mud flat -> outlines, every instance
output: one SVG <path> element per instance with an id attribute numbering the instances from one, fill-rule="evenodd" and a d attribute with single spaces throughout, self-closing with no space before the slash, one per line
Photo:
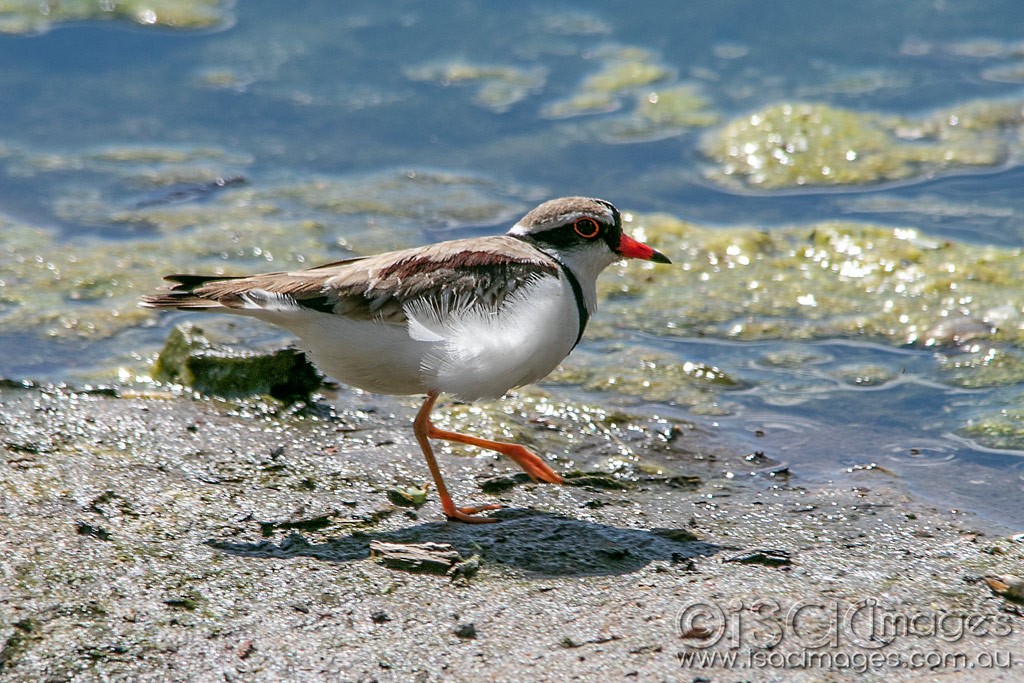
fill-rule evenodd
<path id="1" fill-rule="evenodd" d="M 576 474 L 564 488 L 527 483 L 503 460 L 448 451 L 440 455 L 457 503 L 503 501 L 495 525 L 445 524 L 432 490 L 420 508 L 411 507 L 427 477 L 409 428 L 413 403 L 340 391 L 327 402 L 287 409 L 272 403 L 225 403 L 130 389 L 86 390 L 7 383 L 0 391 L 0 678 L 10 681 L 115 680 L 243 681 L 278 680 L 402 681 L 695 680 L 948 680 L 1019 680 L 1024 670 L 1024 608 L 1021 604 L 1024 546 L 1013 530 L 910 498 L 899 479 L 868 466 L 841 482 L 816 485 L 756 454 L 730 452 L 697 426 L 640 416 L 602 415 L 603 431 L 517 413 L 505 416 L 543 453 L 546 436 L 577 429 L 572 460 L 558 455 L 555 469 Z"/>

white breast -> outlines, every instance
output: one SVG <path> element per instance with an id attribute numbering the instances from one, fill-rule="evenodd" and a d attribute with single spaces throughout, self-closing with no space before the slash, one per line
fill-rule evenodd
<path id="1" fill-rule="evenodd" d="M 545 276 L 525 284 L 505 300 L 497 313 L 479 308 L 470 308 L 444 315 L 423 304 L 407 307 L 410 335 L 430 345 L 430 350 L 422 356 L 421 368 L 425 384 L 432 389 L 450 394 L 465 400 L 499 397 L 512 388 L 535 382 L 550 373 L 572 349 L 579 333 L 579 317 L 571 287 L 565 279 Z"/>

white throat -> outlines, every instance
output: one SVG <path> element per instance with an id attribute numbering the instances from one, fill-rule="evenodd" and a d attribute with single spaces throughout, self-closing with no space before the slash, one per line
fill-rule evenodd
<path id="1" fill-rule="evenodd" d="M 606 249 L 596 248 L 579 249 L 564 251 L 540 248 L 557 260 L 573 274 L 579 282 L 588 314 L 594 314 L 597 309 L 597 302 L 596 281 L 602 270 L 621 258 Z"/>

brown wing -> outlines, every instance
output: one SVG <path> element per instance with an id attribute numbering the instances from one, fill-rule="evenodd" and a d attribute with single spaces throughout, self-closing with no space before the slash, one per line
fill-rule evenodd
<path id="1" fill-rule="evenodd" d="M 405 305 L 416 299 L 428 299 L 441 310 L 451 310 L 473 303 L 499 307 L 504 299 L 519 286 L 539 277 L 559 277 L 558 263 L 526 242 L 508 235 L 443 242 L 423 247 L 337 262 L 300 271 L 270 273 L 246 277 L 172 275 L 165 279 L 176 283 L 169 291 L 141 299 L 144 306 L 187 310 L 225 308 L 236 309 L 288 305 L 360 319 L 374 319 L 396 323 L 405 323 Z"/>

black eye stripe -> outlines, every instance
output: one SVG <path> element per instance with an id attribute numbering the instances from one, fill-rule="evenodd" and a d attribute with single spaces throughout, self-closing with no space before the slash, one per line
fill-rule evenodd
<path id="1" fill-rule="evenodd" d="M 546 229 L 528 234 L 524 238 L 559 249 L 571 249 L 575 247 L 583 247 L 590 242 L 600 240 L 604 241 L 613 252 L 617 249 L 621 234 L 621 229 L 618 224 L 608 224 L 592 214 L 578 217 Z"/>

